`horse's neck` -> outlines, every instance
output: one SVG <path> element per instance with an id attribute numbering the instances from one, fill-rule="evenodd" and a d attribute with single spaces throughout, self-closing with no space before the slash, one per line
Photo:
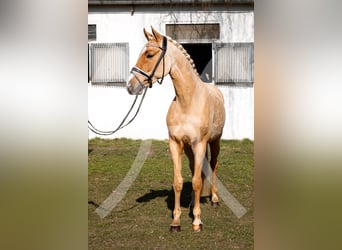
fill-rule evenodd
<path id="1" fill-rule="evenodd" d="M 172 68 L 170 74 L 175 90 L 176 95 L 176 99 L 183 107 L 188 107 L 190 103 L 193 99 L 193 96 L 200 80 L 197 74 L 194 70 L 190 63 L 181 52 L 179 52 L 173 63 Z"/>

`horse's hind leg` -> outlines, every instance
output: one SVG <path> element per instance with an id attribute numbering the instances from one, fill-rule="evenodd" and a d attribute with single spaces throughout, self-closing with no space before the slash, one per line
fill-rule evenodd
<path id="1" fill-rule="evenodd" d="M 201 211 L 200 206 L 200 197 L 202 186 L 202 169 L 203 161 L 205 157 L 206 149 L 207 142 L 205 141 L 204 141 L 192 144 L 193 154 L 194 152 L 194 172 L 192 180 L 192 185 L 194 193 L 194 202 L 193 213 L 194 219 L 192 225 L 192 227 L 193 231 L 198 232 L 202 230 L 202 222 L 200 218 Z"/>
<path id="2" fill-rule="evenodd" d="M 189 161 L 189 167 L 191 171 L 193 177 L 194 173 L 194 155 L 191 146 L 187 144 L 184 144 L 184 151 Z M 192 190 L 191 199 L 191 200 L 189 204 L 189 208 L 190 208 L 192 214 L 192 210 L 194 205 L 194 193 Z"/>
<path id="3" fill-rule="evenodd" d="M 219 201 L 217 193 L 216 174 L 218 166 L 218 157 L 220 150 L 220 138 L 219 138 L 214 141 L 210 143 L 210 148 L 211 156 L 210 163 L 212 170 L 212 191 L 211 204 L 216 207 L 219 203 Z"/>

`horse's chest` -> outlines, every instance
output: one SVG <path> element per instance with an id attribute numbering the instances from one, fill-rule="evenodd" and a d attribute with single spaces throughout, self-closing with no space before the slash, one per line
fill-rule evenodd
<path id="1" fill-rule="evenodd" d="M 167 119 L 167 123 L 169 132 L 169 135 L 178 139 L 179 140 L 191 140 L 189 141 L 196 139 L 196 140 L 202 138 L 208 134 L 209 128 L 208 123 L 204 121 L 199 115 L 182 114 L 172 116 L 168 115 Z"/>

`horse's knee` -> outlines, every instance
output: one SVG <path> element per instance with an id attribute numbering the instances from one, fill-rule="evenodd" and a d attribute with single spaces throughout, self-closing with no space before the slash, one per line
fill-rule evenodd
<path id="1" fill-rule="evenodd" d="M 178 178 L 174 180 L 174 182 L 173 186 L 175 191 L 177 192 L 181 192 L 183 187 L 183 182 L 182 178 Z"/>
<path id="2" fill-rule="evenodd" d="M 194 191 L 200 191 L 202 187 L 202 182 L 201 178 L 193 178 L 192 181 L 192 186 Z"/>

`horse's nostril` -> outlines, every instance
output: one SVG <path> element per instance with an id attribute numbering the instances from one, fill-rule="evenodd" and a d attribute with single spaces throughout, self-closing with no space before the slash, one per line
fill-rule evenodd
<path id="1" fill-rule="evenodd" d="M 129 81 L 126 85 L 126 88 L 129 94 L 131 94 L 131 84 Z"/>
<path id="2" fill-rule="evenodd" d="M 134 91 L 134 86 L 131 82 L 127 82 L 126 87 L 126 88 L 128 92 L 128 93 L 132 95 Z"/>

